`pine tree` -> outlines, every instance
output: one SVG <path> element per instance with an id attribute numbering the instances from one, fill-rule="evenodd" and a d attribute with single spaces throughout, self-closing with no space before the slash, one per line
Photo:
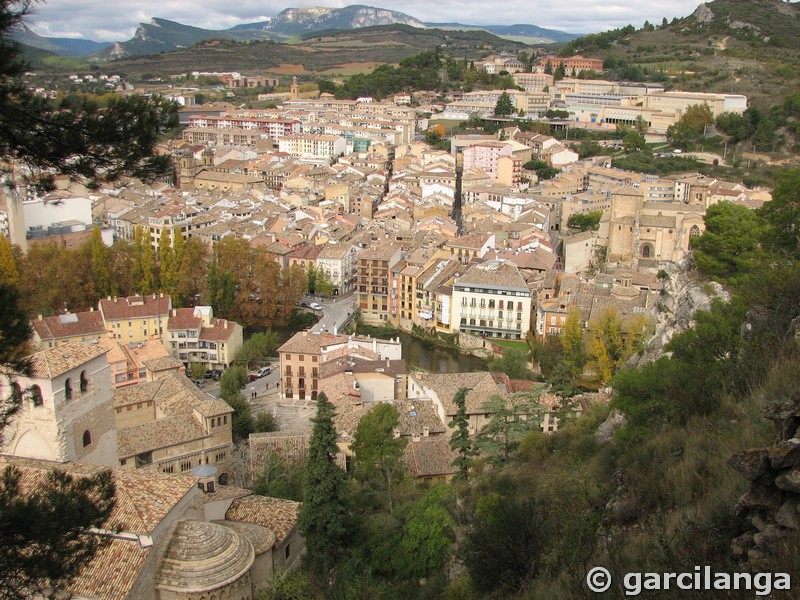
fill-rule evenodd
<path id="1" fill-rule="evenodd" d="M 138 94 L 113 98 L 102 105 L 86 96 L 73 105 L 53 110 L 50 100 L 43 95 L 35 95 L 23 75 L 29 69 L 11 33 L 22 28 L 33 3 L 29 1 L 1 0 L 0 5 L 0 153 L 6 173 L 10 171 L 13 163 L 23 163 L 27 168 L 16 172 L 15 177 L 23 171 L 31 174 L 27 179 L 42 187 L 52 188 L 54 173 L 64 174 L 75 179 L 82 179 L 92 188 L 104 180 L 114 180 L 124 175 L 147 179 L 165 176 L 172 172 L 170 155 L 152 152 L 161 135 L 178 127 L 177 108 L 173 102 L 159 97 L 147 98 Z"/>
<path id="2" fill-rule="evenodd" d="M 346 484 L 344 471 L 337 465 L 336 458 L 337 454 L 336 433 L 333 422 L 334 408 L 324 393 L 320 393 L 317 400 L 317 414 L 313 421 L 314 425 L 310 440 L 303 482 L 303 500 L 299 516 L 299 528 L 305 539 L 310 563 L 319 574 L 327 575 L 338 554 L 338 550 L 343 547 L 347 531 L 348 510 L 346 504 Z"/>
<path id="3" fill-rule="evenodd" d="M 469 472 L 472 465 L 472 458 L 477 454 L 473 447 L 472 441 L 469 436 L 467 415 L 466 412 L 466 397 L 468 393 L 468 388 L 460 388 L 453 399 L 453 403 L 457 406 L 457 411 L 455 416 L 448 426 L 455 429 L 450 440 L 450 448 L 458 454 L 451 465 L 458 467 L 459 471 L 458 477 L 465 480 L 468 478 Z"/>
<path id="4" fill-rule="evenodd" d="M 96 296 L 99 298 L 105 298 L 110 292 L 110 275 L 108 265 L 108 250 L 102 239 L 100 228 L 96 225 L 93 229 L 91 240 L 91 257 L 93 278 Z"/>
<path id="5" fill-rule="evenodd" d="M 515 113 L 514 103 L 511 98 L 507 92 L 502 92 L 502 93 L 497 102 L 494 110 L 494 114 L 498 116 L 507 116 Z"/>
<path id="6" fill-rule="evenodd" d="M 380 403 L 363 416 L 356 429 L 351 447 L 355 456 L 355 473 L 357 477 L 371 483 L 385 492 L 389 512 L 393 512 L 393 488 L 404 474 L 403 452 L 408 440 L 393 435 L 399 421 L 399 412 L 393 404 Z"/>

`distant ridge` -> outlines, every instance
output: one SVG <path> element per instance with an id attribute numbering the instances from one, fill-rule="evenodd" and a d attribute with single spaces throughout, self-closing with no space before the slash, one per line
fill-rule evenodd
<path id="1" fill-rule="evenodd" d="M 574 34 L 561 31 L 544 28 L 535 25 L 527 24 L 518 24 L 505 26 L 501 25 L 474 25 L 455 23 L 436 23 L 426 22 L 425 25 L 429 27 L 435 28 L 458 29 L 463 30 L 482 29 L 499 36 L 520 37 L 532 38 L 546 42 L 555 42 L 564 43 L 581 37 L 581 34 Z"/>

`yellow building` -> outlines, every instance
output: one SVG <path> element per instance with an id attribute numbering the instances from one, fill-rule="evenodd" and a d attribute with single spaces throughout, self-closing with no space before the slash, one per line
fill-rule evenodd
<path id="1" fill-rule="evenodd" d="M 132 342 L 145 342 L 153 336 L 163 339 L 166 331 L 169 314 L 172 307 L 170 295 L 161 294 L 142 295 L 121 298 L 111 297 L 99 301 L 99 311 L 104 321 L 106 330 L 112 333 L 114 338 L 119 342 L 125 344 Z"/>

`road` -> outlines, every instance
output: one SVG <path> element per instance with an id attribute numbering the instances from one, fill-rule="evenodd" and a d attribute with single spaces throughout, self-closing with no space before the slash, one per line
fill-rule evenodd
<path id="1" fill-rule="evenodd" d="M 329 332 L 338 331 L 356 308 L 356 299 L 354 295 L 344 297 L 327 300 L 321 300 L 310 298 L 307 301 L 316 301 L 324 307 L 322 311 L 323 315 L 319 322 L 310 329 L 314 332 L 328 331 Z"/>

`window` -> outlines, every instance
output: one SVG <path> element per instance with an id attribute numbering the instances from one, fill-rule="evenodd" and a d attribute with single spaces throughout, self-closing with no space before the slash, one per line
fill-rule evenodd
<path id="1" fill-rule="evenodd" d="M 64 390 L 65 398 L 67 401 L 71 400 L 73 396 L 73 392 L 71 378 L 67 378 L 65 381 L 65 386 Z"/>
<path id="2" fill-rule="evenodd" d="M 288 560 L 290 556 L 290 544 L 287 543 L 285 550 L 285 559 Z"/>
<path id="3" fill-rule="evenodd" d="M 80 373 L 80 391 L 82 394 L 88 392 L 89 382 L 85 370 Z"/>
<path id="4" fill-rule="evenodd" d="M 43 398 L 41 390 L 38 385 L 33 385 L 30 391 L 30 395 L 33 406 L 36 407 L 43 406 Z"/>
<path id="5" fill-rule="evenodd" d="M 92 442 L 91 434 L 87 429 L 83 434 L 83 446 L 84 448 L 89 446 Z"/>
<path id="6" fill-rule="evenodd" d="M 226 415 L 224 416 L 223 417 L 223 424 L 227 424 L 227 415 Z"/>

